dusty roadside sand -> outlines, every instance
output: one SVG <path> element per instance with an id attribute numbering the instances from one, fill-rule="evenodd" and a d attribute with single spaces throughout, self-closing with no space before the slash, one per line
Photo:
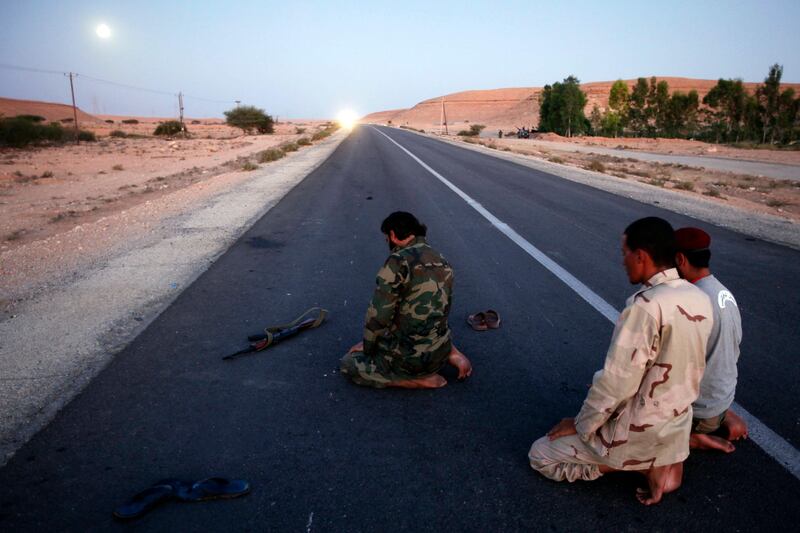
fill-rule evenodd
<path id="1" fill-rule="evenodd" d="M 576 167 L 662 188 L 692 197 L 700 197 L 727 206 L 732 206 L 748 212 L 772 215 L 800 223 L 800 182 L 712 170 L 679 164 L 651 162 L 628 158 L 571 151 L 569 147 L 582 142 L 578 140 L 563 143 L 564 149 L 555 150 L 538 146 L 529 140 L 512 138 L 494 139 L 478 138 L 460 138 L 461 142 L 475 143 L 497 150 L 532 156 L 554 163 Z M 657 146 L 664 153 L 694 155 L 715 146 L 695 141 L 637 139 L 640 145 Z M 783 163 L 796 158 L 800 165 L 800 152 L 777 152 L 772 162 L 780 155 Z M 740 156 L 741 152 L 763 152 L 759 150 L 731 150 L 726 151 L 727 157 Z M 557 136 L 549 136 L 546 140 L 563 139 Z M 601 144 L 603 139 L 591 138 L 597 144 Z M 615 141 L 634 141 L 631 139 L 618 139 Z"/>
<path id="2" fill-rule="evenodd" d="M 97 142 L 23 149 L 0 149 L 0 312 L 11 313 L 15 304 L 43 284 L 50 285 L 78 270 L 81 263 L 104 254 L 118 242 L 137 238 L 137 233 L 149 230 L 162 216 L 189 208 L 193 203 L 247 179 L 244 162 L 256 163 L 259 151 L 310 136 L 324 127 L 323 121 L 296 121 L 278 124 L 275 135 L 243 136 L 241 132 L 218 122 L 198 125 L 188 124 L 192 139 L 131 138 L 108 137 L 110 125 L 102 123 L 93 128 L 99 136 Z M 153 133 L 154 119 L 141 119 L 140 123 L 123 127 L 128 134 Z M 145 208 L 137 211 L 132 208 L 141 205 Z"/>
<path id="3" fill-rule="evenodd" d="M 309 173 L 326 160 L 348 133 L 341 131 L 272 163 L 265 163 L 248 172 L 236 170 L 218 174 L 158 196 L 154 193 L 139 203 L 90 221 L 83 221 L 72 228 L 0 253 L 5 309 L 0 319 L 0 466 L 101 371 L 110 360 L 153 321 L 163 310 L 245 231 Z"/>

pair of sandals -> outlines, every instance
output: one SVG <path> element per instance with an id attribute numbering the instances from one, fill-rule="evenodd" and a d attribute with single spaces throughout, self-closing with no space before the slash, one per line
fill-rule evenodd
<path id="1" fill-rule="evenodd" d="M 468 316 L 467 321 L 471 328 L 477 331 L 485 331 L 489 329 L 497 329 L 500 327 L 501 321 L 500 317 L 497 311 L 490 309 L 485 311 L 479 312 Z"/>
<path id="2" fill-rule="evenodd" d="M 115 518 L 126 520 L 138 518 L 160 504 L 169 501 L 197 502 L 218 499 L 228 499 L 242 496 L 250 492 L 250 484 L 244 480 L 231 480 L 219 477 L 211 477 L 193 483 L 175 479 L 164 479 L 132 497 L 129 501 L 115 509 L 113 513 Z"/>

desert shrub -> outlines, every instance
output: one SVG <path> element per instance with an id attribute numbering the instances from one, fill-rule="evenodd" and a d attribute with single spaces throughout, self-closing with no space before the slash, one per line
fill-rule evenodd
<path id="1" fill-rule="evenodd" d="M 251 162 L 251 161 L 247 161 L 242 165 L 241 170 L 246 171 L 252 171 L 257 169 L 258 165 Z"/>
<path id="2" fill-rule="evenodd" d="M 713 188 L 709 188 L 703 192 L 703 196 L 704 195 L 711 197 L 719 198 L 722 196 L 721 195 L 718 189 Z"/>
<path id="3" fill-rule="evenodd" d="M 312 140 L 315 141 L 321 140 L 329 136 L 330 132 L 327 130 L 322 130 L 317 132 L 312 135 Z"/>
<path id="4" fill-rule="evenodd" d="M 200 122 L 202 121 L 194 119 L 196 120 L 192 120 L 191 123 L 193 125 L 198 125 L 202 123 Z"/>
<path id="5" fill-rule="evenodd" d="M 124 124 L 139 124 L 139 121 L 136 119 L 123 119 L 121 122 Z"/>
<path id="6" fill-rule="evenodd" d="M 660 187 L 664 187 L 664 185 L 668 181 L 662 178 L 651 178 L 649 179 L 643 180 L 643 182 L 654 186 Z"/>
<path id="7" fill-rule="evenodd" d="M 113 165 L 112 169 L 116 171 L 122 171 L 124 168 L 122 164 L 116 164 L 114 165 Z"/>
<path id="8" fill-rule="evenodd" d="M 41 178 L 51 178 L 55 175 L 54 174 L 53 172 L 48 170 L 42 173 Z"/>
<path id="9" fill-rule="evenodd" d="M 258 154 L 258 159 L 259 163 L 265 163 L 275 161 L 280 159 L 284 157 L 285 153 L 282 149 L 278 148 L 269 148 L 269 149 L 262 151 Z"/>
<path id="10" fill-rule="evenodd" d="M 784 201 L 776 199 L 768 199 L 766 203 L 768 206 L 777 208 L 782 207 L 789 205 L 789 202 Z"/>
<path id="11" fill-rule="evenodd" d="M 154 135 L 165 136 L 173 136 L 182 132 L 185 131 L 185 127 L 178 121 L 174 120 L 159 123 L 154 132 Z"/>
<path id="12" fill-rule="evenodd" d="M 119 138 L 124 138 L 128 136 L 129 135 L 125 132 L 121 130 L 114 130 L 110 132 L 110 136 L 112 137 Z"/>
<path id="13" fill-rule="evenodd" d="M 46 118 L 38 115 L 25 114 L 21 114 L 23 115 L 18 115 L 14 118 L 16 118 L 29 121 L 35 123 L 39 123 L 44 121 L 45 119 Z"/>
<path id="14" fill-rule="evenodd" d="M 298 150 L 299 148 L 296 142 L 288 142 L 280 146 L 281 149 L 285 152 L 293 152 Z"/>
<path id="15" fill-rule="evenodd" d="M 475 137 L 479 136 L 480 132 L 486 127 L 480 124 L 471 124 L 469 130 L 462 130 L 458 132 L 457 136 L 470 137 Z"/>
<path id="16" fill-rule="evenodd" d="M 594 158 L 585 168 L 589 170 L 602 173 L 606 171 L 605 165 L 600 161 Z"/>
<path id="17" fill-rule="evenodd" d="M 106 119 L 105 122 L 105 123 L 112 124 L 114 123 L 114 120 L 110 119 Z"/>
<path id="18" fill-rule="evenodd" d="M 61 121 L 59 122 L 64 123 L 70 123 L 74 122 L 74 119 L 72 118 L 63 118 L 59 120 Z"/>
<path id="19" fill-rule="evenodd" d="M 296 127 L 295 129 L 295 133 L 298 134 L 303 134 L 306 132 L 306 128 L 300 127 Z"/>
<path id="20" fill-rule="evenodd" d="M 643 177 L 648 178 L 652 177 L 651 173 L 645 170 L 640 170 L 633 168 L 629 169 L 625 170 L 629 174 Z"/>
<path id="21" fill-rule="evenodd" d="M 479 144 L 479 142 L 475 139 L 469 136 L 467 136 L 462 139 L 465 142 L 472 144 Z"/>
<path id="22" fill-rule="evenodd" d="M 252 106 L 240 106 L 225 112 L 226 124 L 242 129 L 245 134 L 249 134 L 254 131 L 263 134 L 269 134 L 274 133 L 274 119 L 263 110 Z"/>
<path id="23" fill-rule="evenodd" d="M 94 142 L 97 140 L 96 135 L 94 132 L 84 130 L 80 130 L 78 134 L 78 140 L 83 141 Z"/>
<path id="24" fill-rule="evenodd" d="M 310 140 L 306 137 L 303 137 L 299 139 L 295 142 L 300 146 L 307 146 L 312 144 Z"/>
<path id="25" fill-rule="evenodd" d="M 548 161 L 558 164 L 562 164 L 564 163 L 564 159 L 560 157 L 556 156 L 554 156 L 549 158 L 548 157 Z"/>
<path id="26" fill-rule="evenodd" d="M 76 138 L 73 129 L 64 129 L 59 123 L 55 122 L 45 125 L 36 123 L 27 119 L 15 117 L 4 119 L 0 118 L 0 146 L 20 147 L 47 142 L 60 143 Z M 91 139 L 78 137 L 81 140 L 94 140 L 94 133 L 81 131 L 80 134 L 91 137 Z"/>
<path id="27" fill-rule="evenodd" d="M 676 180 L 673 187 L 680 190 L 693 191 L 695 187 L 693 182 L 689 181 L 686 181 Z"/>

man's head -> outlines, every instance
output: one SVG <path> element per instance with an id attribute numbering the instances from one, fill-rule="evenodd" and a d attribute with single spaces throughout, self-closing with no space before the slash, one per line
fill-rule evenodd
<path id="1" fill-rule="evenodd" d="M 675 253 L 676 248 L 674 231 L 672 227 L 667 221 L 657 217 L 647 217 L 638 220 L 629 225 L 623 235 L 622 244 L 623 262 L 631 284 L 643 283 L 658 272 L 674 267 Z"/>
<path id="2" fill-rule="evenodd" d="M 415 237 L 424 237 L 427 232 L 426 226 L 418 221 L 415 216 L 410 213 L 401 211 L 397 211 L 390 214 L 381 224 L 381 231 L 386 236 L 390 249 L 404 246 L 411 242 Z"/>
<path id="3" fill-rule="evenodd" d="M 682 277 L 692 281 L 710 274 L 709 267 L 711 255 L 710 247 L 711 239 L 708 233 L 699 228 L 691 227 L 679 228 L 675 233 L 676 241 L 676 254 L 675 259 L 676 265 Z"/>

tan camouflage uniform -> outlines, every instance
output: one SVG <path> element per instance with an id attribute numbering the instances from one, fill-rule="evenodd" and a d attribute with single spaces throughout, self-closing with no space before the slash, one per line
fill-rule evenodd
<path id="1" fill-rule="evenodd" d="M 375 291 L 366 315 L 363 338 L 364 350 L 347 354 L 341 361 L 341 371 L 358 384 L 382 388 L 392 381 L 417 378 L 438 372 L 445 362 L 451 350 L 451 336 L 447 321 L 451 303 L 453 272 L 447 261 L 426 243 L 425 238 L 417 237 L 408 246 L 395 250 L 389 257 L 377 275 Z"/>
<path id="2" fill-rule="evenodd" d="M 617 322 L 603 369 L 595 373 L 592 386 L 574 423 L 579 434 L 550 441 L 546 436 L 534 442 L 529 453 L 530 466 L 547 477 L 556 480 L 595 479 L 600 476 L 598 465 L 603 464 L 618 470 L 638 470 L 681 462 L 688 456 L 692 413 L 691 403 L 698 397 L 699 385 L 705 366 L 705 353 L 713 318 L 710 302 L 703 292 L 679 277 L 676 268 L 653 275 L 628 301 Z"/>

